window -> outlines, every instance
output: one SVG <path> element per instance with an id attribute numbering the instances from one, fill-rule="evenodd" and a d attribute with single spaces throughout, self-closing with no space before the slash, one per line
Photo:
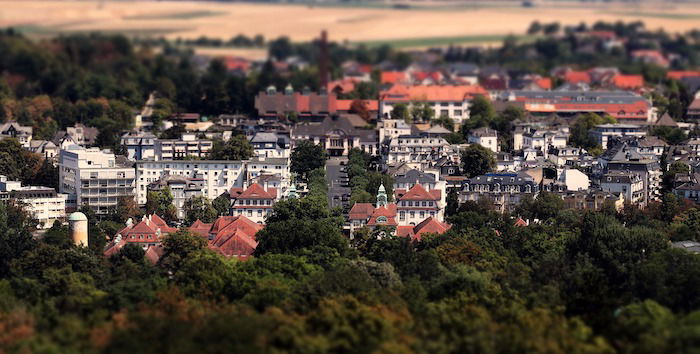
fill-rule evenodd
<path id="1" fill-rule="evenodd" d="M 411 219 L 415 218 L 415 211 L 410 211 L 410 215 L 409 213 Z"/>
<path id="2" fill-rule="evenodd" d="M 404 211 L 400 211 L 399 216 L 399 220 L 405 220 L 405 213 Z"/>
<path id="3" fill-rule="evenodd" d="M 449 110 L 441 110 L 440 112 L 440 116 L 449 116 Z"/>
<path id="4" fill-rule="evenodd" d="M 388 220 L 386 216 L 379 216 L 377 219 L 377 223 L 378 223 L 382 224 L 387 223 Z"/>
<path id="5" fill-rule="evenodd" d="M 259 209 L 257 215 L 258 217 L 262 217 L 262 210 Z"/>
<path id="6" fill-rule="evenodd" d="M 248 216 L 247 214 L 248 217 L 252 217 L 252 210 L 248 210 L 248 214 L 247 212 Z"/>
<path id="7" fill-rule="evenodd" d="M 462 115 L 462 110 L 454 110 L 454 111 L 453 115 L 457 117 L 461 117 Z"/>

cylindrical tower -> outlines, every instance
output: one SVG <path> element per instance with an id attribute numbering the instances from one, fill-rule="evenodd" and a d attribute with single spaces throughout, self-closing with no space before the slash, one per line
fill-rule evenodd
<path id="1" fill-rule="evenodd" d="M 76 246 L 88 246 L 88 220 L 84 213 L 78 212 L 73 212 L 69 217 L 69 224 L 71 235 L 73 241 Z"/>

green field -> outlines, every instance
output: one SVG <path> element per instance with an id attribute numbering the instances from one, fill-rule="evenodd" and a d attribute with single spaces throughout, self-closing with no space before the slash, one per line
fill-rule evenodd
<path id="1" fill-rule="evenodd" d="M 178 19 L 185 20 L 192 19 L 215 16 L 219 16 L 226 15 L 228 12 L 220 11 L 214 11 L 203 10 L 199 11 L 180 12 L 167 14 L 155 14 L 151 15 L 149 14 L 130 16 L 125 16 L 124 19 L 129 20 L 167 20 Z"/>

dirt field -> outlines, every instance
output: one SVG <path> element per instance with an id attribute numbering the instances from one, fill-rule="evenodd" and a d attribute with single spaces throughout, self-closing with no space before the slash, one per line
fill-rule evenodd
<path id="1" fill-rule="evenodd" d="M 643 7 L 635 5 L 581 5 L 577 2 L 552 4 L 547 2 L 536 8 L 523 8 L 515 5 L 481 6 L 450 5 L 445 7 L 402 10 L 376 7 L 346 7 L 203 2 L 173 1 L 61 1 L 14 0 L 0 2 L 0 27 L 15 26 L 31 35 L 46 36 L 75 31 L 94 31 L 119 32 L 136 36 L 165 36 L 169 38 L 195 38 L 203 35 L 227 39 L 240 33 L 250 35 L 263 34 L 267 39 L 285 35 L 299 41 L 315 38 L 322 29 L 327 29 L 331 40 L 335 41 L 420 43 L 421 39 L 440 38 L 444 42 L 454 38 L 455 43 L 476 43 L 481 38 L 492 43 L 498 35 L 522 34 L 534 19 L 544 22 L 558 21 L 564 24 L 575 24 L 581 22 L 643 20 L 649 28 L 663 28 L 669 32 L 684 31 L 700 26 L 700 5 L 685 5 L 681 7 L 648 5 Z"/>

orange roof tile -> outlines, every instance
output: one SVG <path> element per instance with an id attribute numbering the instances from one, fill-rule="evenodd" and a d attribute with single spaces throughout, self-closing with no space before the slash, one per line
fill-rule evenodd
<path id="1" fill-rule="evenodd" d="M 397 209 L 396 204 L 392 203 L 385 206 L 375 208 L 367 224 L 367 225 L 371 226 L 378 225 L 397 226 L 398 224 L 395 219 L 397 213 Z M 378 223 L 377 220 L 380 217 L 387 217 L 387 223 Z"/>
<path id="2" fill-rule="evenodd" d="M 399 226 L 397 229 L 397 236 L 406 237 L 410 237 L 415 240 L 420 240 L 423 235 L 428 233 L 441 234 L 445 232 L 451 228 L 451 225 L 439 221 L 433 217 L 428 217 L 416 226 Z"/>
<path id="3" fill-rule="evenodd" d="M 267 192 L 263 187 L 256 183 L 253 183 L 238 196 L 239 199 L 275 199 L 277 196 L 277 189 L 275 188 L 268 187 Z"/>
<path id="4" fill-rule="evenodd" d="M 402 190 L 396 190 L 395 192 L 397 201 L 398 200 L 440 200 L 441 196 L 441 192 L 439 190 L 435 190 L 427 191 L 423 186 L 419 184 L 415 184 L 412 188 L 405 192 Z"/>
<path id="5" fill-rule="evenodd" d="M 374 206 L 370 203 L 355 203 L 349 212 L 349 219 L 354 220 L 365 220 L 371 216 L 374 211 Z"/>
<path id="6" fill-rule="evenodd" d="M 455 101 L 460 102 L 465 100 L 469 100 L 479 95 L 489 98 L 488 93 L 481 85 L 414 85 L 408 86 L 396 84 L 389 89 L 381 92 L 380 96 L 382 100 L 397 101 Z"/>
<path id="7" fill-rule="evenodd" d="M 390 83 L 388 84 L 393 84 L 403 82 L 406 80 L 406 75 L 404 72 L 398 71 L 382 71 L 380 77 L 380 82 L 383 84 Z"/>
<path id="8" fill-rule="evenodd" d="M 644 86 L 644 80 L 642 75 L 615 75 L 612 79 L 613 85 L 618 88 L 625 89 L 635 89 L 640 88 Z"/>
<path id="9" fill-rule="evenodd" d="M 344 111 L 348 111 L 351 109 L 352 103 L 355 100 L 346 100 L 340 99 L 336 101 L 337 106 L 337 110 Z M 378 111 L 379 109 L 379 101 L 377 100 L 362 100 L 366 105 L 367 110 L 372 111 Z"/>
<path id="10" fill-rule="evenodd" d="M 581 83 L 585 83 L 589 84 L 591 81 L 590 75 L 588 72 L 582 71 L 569 71 L 564 74 L 564 78 L 563 78 L 567 83 L 574 84 Z"/>
<path id="11" fill-rule="evenodd" d="M 671 79 L 680 80 L 687 77 L 700 77 L 700 71 L 670 71 L 667 73 L 667 77 Z"/>

